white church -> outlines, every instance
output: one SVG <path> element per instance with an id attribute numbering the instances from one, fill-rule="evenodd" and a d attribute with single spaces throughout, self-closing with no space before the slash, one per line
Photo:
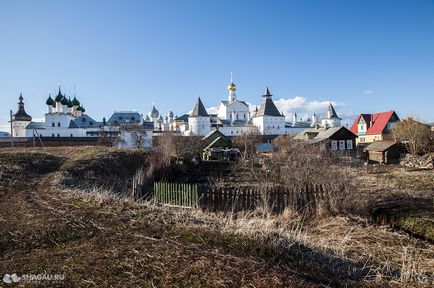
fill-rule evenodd
<path id="1" fill-rule="evenodd" d="M 53 138 L 106 137 L 124 136 L 128 139 L 124 141 L 130 143 L 135 142 L 129 139 L 138 139 L 147 147 L 152 147 L 152 137 L 160 135 L 166 131 L 171 131 L 184 136 L 206 136 L 210 131 L 218 130 L 226 136 L 234 136 L 246 133 L 257 133 L 270 136 L 285 135 L 295 135 L 310 127 L 323 127 L 328 128 L 341 126 L 341 120 L 330 102 L 327 113 L 321 119 L 314 113 L 310 119 L 300 120 L 295 112 L 292 122 L 287 122 L 283 113 L 279 111 L 272 99 L 268 86 L 262 96 L 262 102 L 259 108 L 251 109 L 245 101 L 239 100 L 236 94 L 237 87 L 231 79 L 228 89 L 227 99 L 220 102 L 215 114 L 208 113 L 200 98 L 198 98 L 191 112 L 178 117 L 170 110 L 164 117 L 153 104 L 151 111 L 144 117 L 136 111 L 116 112 L 106 121 L 98 122 L 85 113 L 85 109 L 74 94 L 73 100 L 62 93 L 60 86 L 57 94 L 53 99 L 50 94 L 46 102 L 47 112 L 45 113 L 43 122 L 33 122 L 31 116 L 26 113 L 22 94 L 19 98 L 18 110 L 12 117 L 12 131 L 13 137 L 49 137 Z"/>
<path id="2" fill-rule="evenodd" d="M 295 135 L 310 127 L 336 127 L 341 126 L 341 118 L 339 118 L 332 104 L 330 103 L 326 115 L 321 119 L 314 113 L 311 119 L 302 120 L 297 118 L 297 114 L 295 112 L 292 122 L 287 122 L 283 113 L 279 111 L 272 99 L 272 95 L 267 87 L 264 92 L 261 105 L 252 112 L 248 104 L 244 101 L 238 99 L 236 93 L 236 86 L 232 80 L 227 88 L 228 92 L 227 100 L 224 100 L 219 103 L 216 114 L 212 114 L 208 113 L 201 99 L 198 98 L 195 105 L 190 113 L 179 117 L 175 116 L 172 111 L 163 119 L 154 105 L 148 115 L 148 118 L 154 123 L 155 131 L 174 131 L 182 135 L 189 136 L 206 136 L 210 131 L 217 130 L 227 136 L 234 136 L 246 133 L 258 133 L 262 135 Z"/>

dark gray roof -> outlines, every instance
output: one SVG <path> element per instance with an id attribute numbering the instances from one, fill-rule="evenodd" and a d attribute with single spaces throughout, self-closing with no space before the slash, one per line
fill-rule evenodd
<path id="1" fill-rule="evenodd" d="M 12 116 L 12 120 L 17 121 L 31 121 L 32 119 L 32 117 L 26 113 L 25 109 L 24 108 L 24 104 L 22 94 L 20 94 L 18 106 L 18 111 Z"/>
<path id="2" fill-rule="evenodd" d="M 9 137 L 10 135 L 10 133 L 6 132 L 4 132 L 0 131 L 0 137 Z"/>
<path id="3" fill-rule="evenodd" d="M 45 123 L 43 122 L 31 122 L 24 128 L 27 129 L 45 129 Z"/>
<path id="4" fill-rule="evenodd" d="M 84 114 L 81 116 L 76 118 L 70 122 L 69 128 L 83 128 L 98 127 L 102 124 L 101 123 L 96 121 L 92 118 L 86 114 Z"/>
<path id="5" fill-rule="evenodd" d="M 271 98 L 271 96 L 267 96 L 269 97 L 265 97 L 258 111 L 255 115 L 255 117 L 264 116 L 276 116 L 283 117 L 275 105 Z"/>
<path id="6" fill-rule="evenodd" d="M 305 140 L 305 135 L 308 134 L 315 135 L 313 142 L 321 141 L 329 138 L 335 134 L 337 132 L 342 129 L 344 129 L 348 130 L 348 129 L 342 126 L 338 127 L 322 128 L 309 128 L 304 130 L 300 133 L 294 137 L 294 139 Z"/>
<path id="7" fill-rule="evenodd" d="M 122 123 L 140 123 L 142 118 L 140 114 L 137 112 L 114 112 L 111 116 L 107 122 L 108 125 L 112 125 Z"/>
<path id="8" fill-rule="evenodd" d="M 376 141 L 367 146 L 364 150 L 367 151 L 374 151 L 381 152 L 386 150 L 395 145 L 399 143 L 400 142 L 392 141 Z"/>
<path id="9" fill-rule="evenodd" d="M 331 115 L 330 118 L 335 118 L 342 119 L 340 118 L 339 118 L 332 104 L 330 103 L 329 102 L 328 111 L 332 112 L 329 114 Z M 328 116 L 328 112 L 327 112 L 324 117 L 324 118 L 329 119 Z"/>
<path id="10" fill-rule="evenodd" d="M 200 98 L 200 96 L 197 101 L 195 106 L 189 116 L 190 117 L 200 117 L 198 116 L 205 117 L 209 117 L 209 116 Z"/>
<path id="11" fill-rule="evenodd" d="M 184 114 L 176 118 L 177 121 L 181 121 L 188 122 L 188 116 L 190 115 L 186 114 Z"/>
<path id="12" fill-rule="evenodd" d="M 234 127 L 235 126 L 239 127 L 244 126 L 251 126 L 253 125 L 251 121 L 249 120 L 234 120 L 220 119 L 221 124 L 224 126 L 230 126 Z"/>

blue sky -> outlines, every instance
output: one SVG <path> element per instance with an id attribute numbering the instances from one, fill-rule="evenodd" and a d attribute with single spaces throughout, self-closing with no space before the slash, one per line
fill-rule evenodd
<path id="1" fill-rule="evenodd" d="M 55 94 L 59 80 L 67 95 L 72 95 L 75 84 L 78 99 L 83 102 L 88 114 L 98 120 L 110 116 L 114 110 L 137 110 L 144 114 L 150 110 L 153 100 L 161 112 L 167 113 L 171 107 L 177 115 L 188 112 L 194 104 L 196 97 L 200 96 L 207 107 L 215 106 L 226 98 L 230 72 L 234 73 L 238 97 L 250 103 L 260 104 L 262 91 L 268 85 L 281 110 L 288 114 L 296 111 L 302 115 L 324 112 L 328 100 L 336 103 L 337 113 L 349 118 L 356 114 L 391 110 L 395 109 L 402 118 L 411 114 L 431 123 L 434 119 L 434 1 L 363 0 L 279 1 L 163 1 L 8 1 L 0 0 L 0 125 L 7 124 L 9 109 L 15 110 L 19 92 L 23 92 L 27 112 L 35 118 L 42 118 L 45 111 L 45 102 L 49 91 Z"/>

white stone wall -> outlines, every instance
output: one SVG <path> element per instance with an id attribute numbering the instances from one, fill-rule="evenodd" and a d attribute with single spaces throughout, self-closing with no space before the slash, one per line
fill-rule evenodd
<path id="1" fill-rule="evenodd" d="M 29 121 L 13 121 L 12 123 L 13 137 L 26 137 L 26 131 L 25 127 L 31 122 Z"/>
<path id="2" fill-rule="evenodd" d="M 188 120 L 189 130 L 189 134 L 192 135 L 204 136 L 209 132 L 211 131 L 210 117 L 204 117 L 200 116 L 198 117 L 189 117 Z"/>
<path id="3" fill-rule="evenodd" d="M 219 131 L 226 136 L 235 136 L 243 134 L 255 133 L 259 133 L 259 131 L 256 126 L 222 126 L 224 127 L 219 127 Z"/>
<path id="4" fill-rule="evenodd" d="M 326 127 L 337 127 L 341 126 L 341 120 L 337 118 L 333 118 L 329 119 L 327 118 L 323 118 L 321 122 L 321 126 Z"/>
<path id="5" fill-rule="evenodd" d="M 283 135 L 286 133 L 285 122 L 285 117 L 281 116 L 261 116 L 257 117 L 253 117 L 253 123 L 259 130 L 261 134 L 266 135 Z"/>

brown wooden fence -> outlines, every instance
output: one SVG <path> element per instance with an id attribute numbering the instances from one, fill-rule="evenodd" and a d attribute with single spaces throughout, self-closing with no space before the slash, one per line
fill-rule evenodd
<path id="1" fill-rule="evenodd" d="M 281 212 L 287 207 L 296 211 L 305 210 L 308 212 L 314 212 L 321 201 L 326 201 L 330 194 L 330 190 L 321 185 L 308 185 L 297 187 L 267 186 L 269 187 L 255 186 L 216 186 L 194 185 L 194 188 L 190 188 L 190 184 L 168 183 L 159 183 L 154 185 L 154 200 L 158 203 L 194 207 L 200 208 L 204 210 L 215 211 L 230 211 L 253 210 L 260 207 L 268 209 L 275 212 Z"/>
<path id="2" fill-rule="evenodd" d="M 291 208 L 297 211 L 304 209 L 315 211 L 320 201 L 326 200 L 328 194 L 323 185 L 304 185 L 306 186 L 288 188 L 280 186 L 258 187 L 253 186 L 223 187 L 210 187 L 207 189 L 201 189 L 200 194 L 200 208 L 213 211 L 229 211 L 252 210 L 261 207 L 276 212 L 282 212 L 286 207 Z"/>

